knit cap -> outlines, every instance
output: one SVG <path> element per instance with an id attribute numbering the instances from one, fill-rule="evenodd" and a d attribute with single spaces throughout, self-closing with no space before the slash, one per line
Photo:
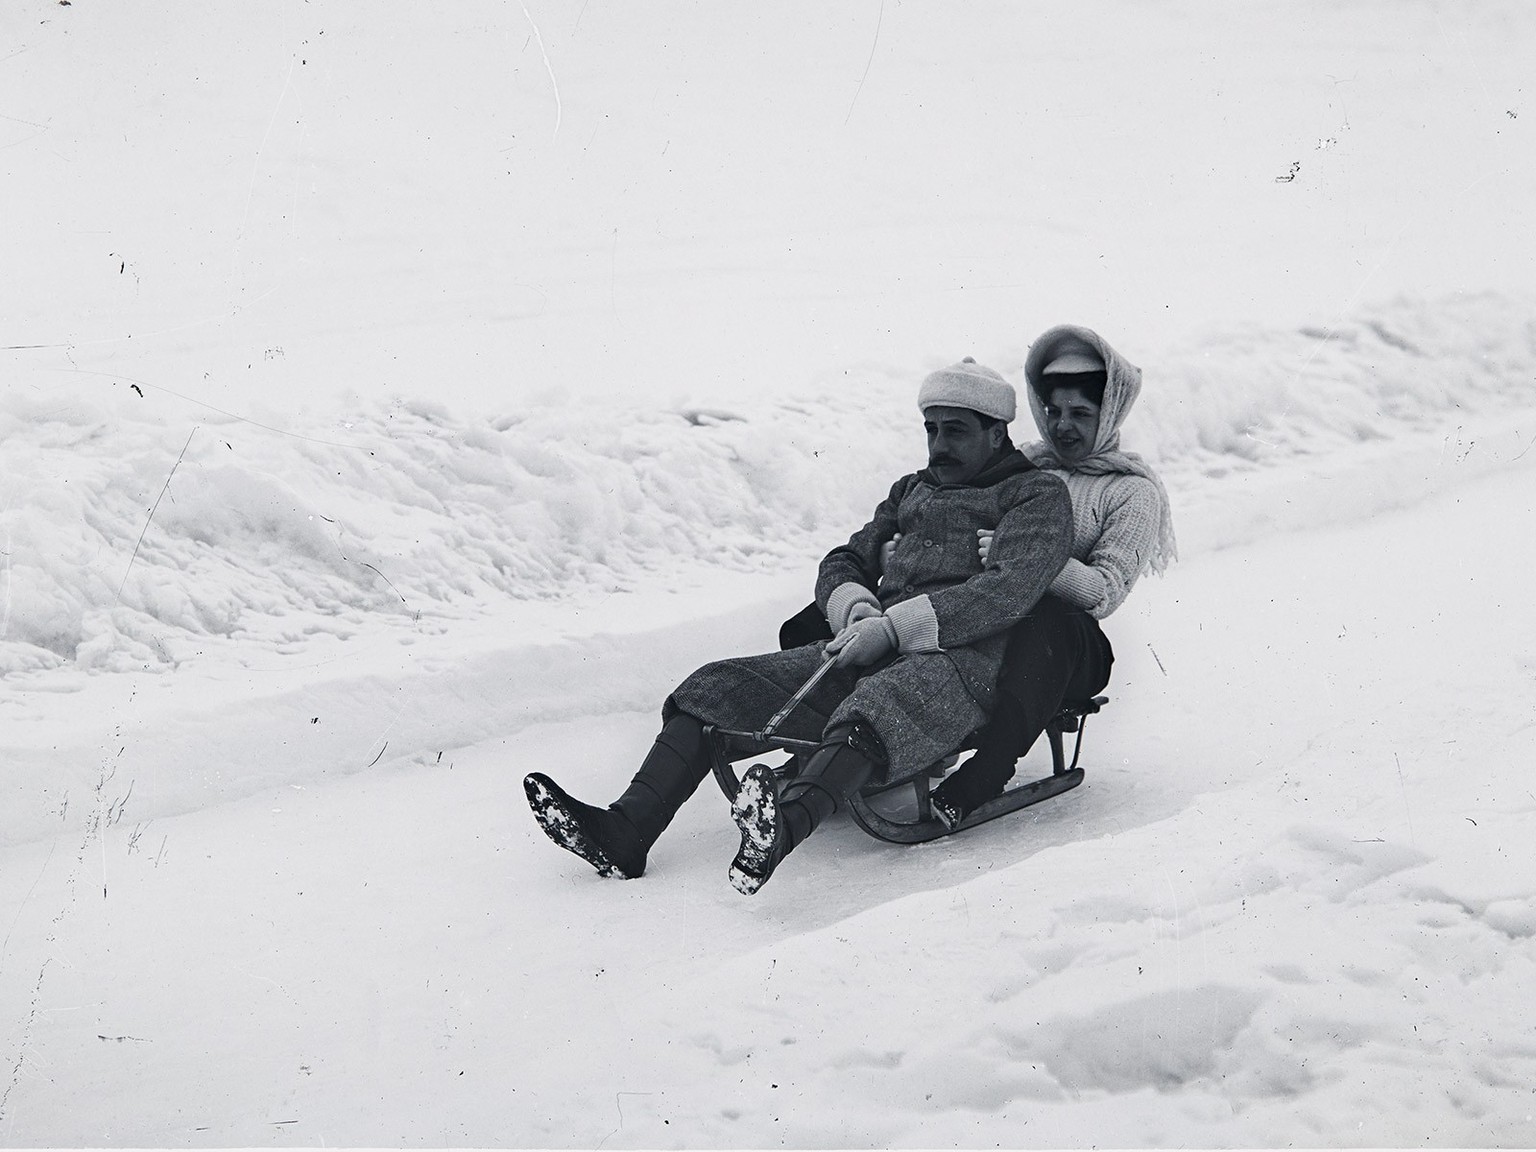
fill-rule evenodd
<path id="1" fill-rule="evenodd" d="M 1014 388 L 996 371 L 980 365 L 971 357 L 965 357 L 962 361 L 931 373 L 923 380 L 918 399 L 918 408 L 924 411 L 933 406 L 944 406 L 968 409 L 1007 423 L 1014 419 L 1016 412 L 1016 396 Z"/>

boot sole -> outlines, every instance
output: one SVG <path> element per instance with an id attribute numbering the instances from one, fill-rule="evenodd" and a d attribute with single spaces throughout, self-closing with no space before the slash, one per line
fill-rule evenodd
<path id="1" fill-rule="evenodd" d="M 947 803 L 944 799 L 937 796 L 930 796 L 930 809 L 934 818 L 938 820 L 949 833 L 955 831 L 963 821 L 966 814 L 962 814 L 958 809 Z"/>
<path id="2" fill-rule="evenodd" d="M 732 816 L 741 833 L 741 846 L 729 869 L 729 880 L 734 888 L 746 895 L 755 894 L 766 883 L 776 864 L 774 859 L 778 836 L 777 790 L 769 770 L 754 768 L 745 775 L 732 806 Z"/>
<path id="3" fill-rule="evenodd" d="M 589 863 L 604 877 L 632 878 L 612 861 L 599 845 L 590 837 L 572 811 L 566 806 L 567 798 L 550 779 L 539 774 L 529 774 L 524 782 L 527 799 L 536 821 L 552 842 Z"/>

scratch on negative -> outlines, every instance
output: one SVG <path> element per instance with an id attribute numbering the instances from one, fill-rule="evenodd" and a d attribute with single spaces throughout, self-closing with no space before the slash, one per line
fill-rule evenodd
<path id="1" fill-rule="evenodd" d="M 7 1114 L 8 1101 L 13 1091 L 20 1083 L 23 1067 L 26 1062 L 32 1032 L 38 1015 L 42 984 L 48 967 L 52 962 L 52 956 L 44 960 L 34 987 L 30 1009 L 23 1027 L 22 1043 L 18 1048 L 15 1062 L 12 1067 L 10 1079 L 0 1096 L 0 1119 L 4 1119 Z"/>
<path id="2" fill-rule="evenodd" d="M 402 603 L 409 607 L 408 602 L 404 597 L 388 578 L 378 569 L 370 563 L 366 562 L 359 562 L 365 567 L 373 571 L 401 598 Z"/>
<path id="3" fill-rule="evenodd" d="M 4 562 L 5 589 L 3 604 L 0 608 L 0 640 L 9 636 L 9 624 L 12 608 L 12 579 L 10 558 L 14 549 L 12 543 L 11 532 L 7 526 L 6 535 L 6 546 L 3 552 Z"/>
<path id="4" fill-rule="evenodd" d="M 552 139 L 557 138 L 562 116 L 562 107 L 557 80 L 538 28 L 527 8 L 525 3 L 522 8 L 540 48 L 542 58 L 550 77 L 556 105 L 556 119 Z"/>
<path id="5" fill-rule="evenodd" d="M 615 1104 L 619 1119 L 619 1126 L 614 1131 L 607 1134 L 595 1147 L 602 1148 L 606 1141 L 623 1130 L 625 1122 L 622 1109 L 621 1096 L 626 1095 L 651 1095 L 655 1093 L 648 1091 L 628 1091 L 623 1090 L 615 1092 Z"/>
<path id="6" fill-rule="evenodd" d="M 850 105 L 845 121 L 845 127 L 849 121 L 870 70 L 878 42 L 881 26 L 883 22 L 884 0 L 882 0 L 877 17 L 877 24 L 872 42 L 871 49 L 865 68 Z"/>
<path id="7" fill-rule="evenodd" d="M 176 471 L 190 445 L 191 440 L 198 429 L 195 425 L 171 470 L 159 495 L 151 508 L 145 524 L 140 533 L 116 597 L 120 603 L 123 589 L 145 535 L 159 504 L 163 498 Z"/>
<path id="8" fill-rule="evenodd" d="M 283 86 L 270 115 L 264 132 L 253 157 L 251 178 L 248 188 L 244 212 L 236 236 L 237 240 L 235 256 L 238 261 L 240 244 L 244 241 L 246 228 L 249 223 L 255 187 L 260 173 L 262 156 L 284 102 L 291 88 L 291 84 L 298 58 L 296 53 L 290 58 L 288 71 L 285 75 Z"/>
<path id="9" fill-rule="evenodd" d="M 10 938 L 20 920 L 25 905 L 30 901 L 48 868 L 57 846 L 57 839 L 51 846 L 42 868 L 32 886 L 17 909 L 17 913 L 4 939 L 0 941 L 0 964 L 4 960 Z"/>

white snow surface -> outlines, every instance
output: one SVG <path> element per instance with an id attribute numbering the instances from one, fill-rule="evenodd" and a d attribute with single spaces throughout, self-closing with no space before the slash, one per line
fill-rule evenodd
<path id="1" fill-rule="evenodd" d="M 143 8 L 24 0 L 0 14 L 0 156 L 8 215 L 0 246 L 0 538 L 0 1142 L 7 1146 L 1536 1146 L 1535 604 L 1530 595 L 1536 496 L 1536 112 L 1525 105 L 1536 11 L 1520 4 L 1016 5 L 492 4 L 170 3 Z M 1147 374 L 1124 436 L 1168 481 L 1182 556 L 1107 622 L 1117 655 L 1107 711 L 1088 725 L 1083 787 L 1016 816 L 928 846 L 884 846 L 836 816 L 750 900 L 724 880 L 738 837 L 711 783 L 683 810 L 638 882 L 606 881 L 544 840 L 522 802 L 521 775 L 541 768 L 588 800 L 611 800 L 646 751 L 668 689 L 705 659 L 771 647 L 778 622 L 809 599 L 817 558 L 858 526 L 895 477 L 923 463 L 915 390 L 927 369 L 971 353 L 1020 382 L 1029 339 L 1057 321 L 1093 323 Z"/>

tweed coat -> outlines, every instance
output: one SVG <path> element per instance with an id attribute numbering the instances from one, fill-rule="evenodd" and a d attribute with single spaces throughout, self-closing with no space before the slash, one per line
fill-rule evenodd
<path id="1" fill-rule="evenodd" d="M 942 484 L 928 471 L 906 475 L 895 483 L 868 523 L 822 560 L 816 584 L 816 601 L 825 614 L 838 589 L 853 584 L 875 595 L 884 609 L 921 598 L 937 624 L 936 643 L 918 648 L 903 641 L 902 649 L 868 668 L 834 668 L 778 729 L 783 736 L 818 741 L 831 726 L 862 719 L 877 732 L 887 751 L 889 781 L 916 775 L 960 747 L 987 722 L 1009 629 L 1031 609 L 1066 563 L 1073 535 L 1072 512 L 1065 486 L 1010 446 L 997 462 L 967 484 Z M 668 701 L 667 715 L 678 709 L 723 727 L 749 732 L 760 728 L 822 663 L 825 641 L 801 648 L 715 662 L 702 667 L 681 684 Z M 977 556 L 976 531 L 995 530 L 986 565 Z M 880 549 L 899 532 L 901 537 L 881 577 Z"/>

